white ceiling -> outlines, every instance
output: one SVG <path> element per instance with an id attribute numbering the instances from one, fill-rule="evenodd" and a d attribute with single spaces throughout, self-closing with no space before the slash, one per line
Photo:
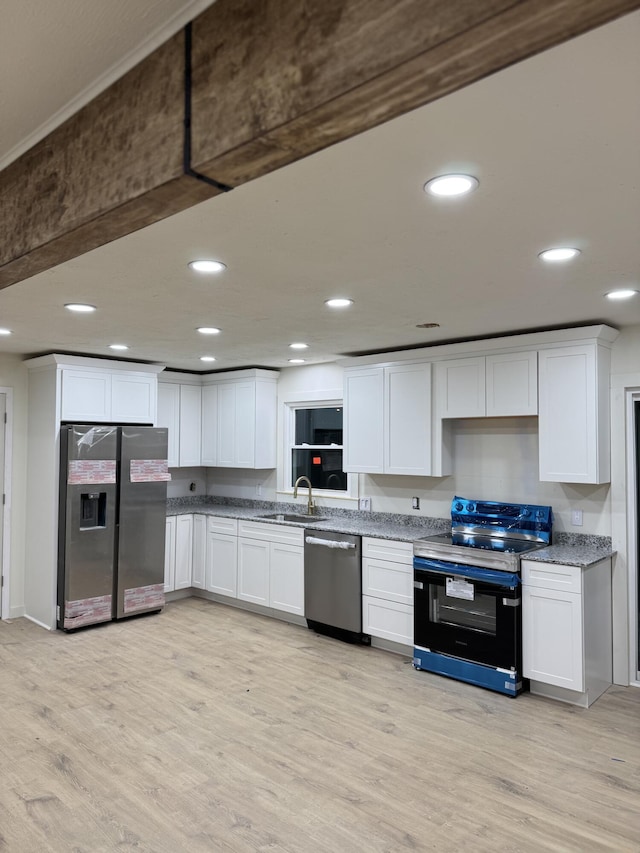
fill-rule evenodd
<path id="1" fill-rule="evenodd" d="M 301 340 L 311 345 L 304 355 L 310 363 L 333 360 L 340 354 L 418 345 L 525 330 L 604 321 L 618 327 L 640 323 L 640 295 L 631 303 L 610 303 L 602 294 L 618 286 L 640 287 L 640 50 L 640 13 L 634 13 L 414 112 L 0 292 L 0 323 L 15 333 L 0 340 L 0 351 L 30 354 L 63 350 L 111 357 L 110 342 L 129 344 L 128 357 L 195 371 L 253 365 L 284 367 L 293 355 L 287 344 Z M 481 186 L 467 199 L 438 201 L 426 196 L 421 187 L 428 178 L 451 169 L 476 174 Z M 583 254 L 572 264 L 550 267 L 536 258 L 539 251 L 552 245 L 576 245 Z M 186 262 L 195 257 L 217 257 L 229 267 L 222 275 L 207 278 L 189 271 Z M 99 307 L 94 316 L 70 316 L 62 307 L 69 301 L 87 301 Z M 328 311 L 323 302 L 333 295 L 349 295 L 356 303 L 345 312 Z M 222 328 L 218 337 L 206 340 L 194 330 L 204 324 Z M 217 356 L 214 366 L 198 361 L 203 353 Z M 439 322 L 437 330 L 415 328 L 424 322 Z M 15 17 L 11 29 L 26 25 Z"/>

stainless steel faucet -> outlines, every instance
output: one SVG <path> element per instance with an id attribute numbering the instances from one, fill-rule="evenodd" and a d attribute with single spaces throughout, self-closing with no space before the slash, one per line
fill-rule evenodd
<path id="1" fill-rule="evenodd" d="M 298 486 L 302 481 L 306 481 L 308 488 L 308 498 L 307 507 L 308 515 L 313 515 L 315 512 L 315 505 L 313 501 L 312 492 L 312 485 L 308 477 L 304 476 L 299 476 L 294 485 L 293 496 L 296 500 L 298 492 Z"/>

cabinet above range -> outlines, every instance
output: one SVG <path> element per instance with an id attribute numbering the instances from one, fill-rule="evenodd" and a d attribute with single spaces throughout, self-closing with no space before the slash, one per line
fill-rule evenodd
<path id="1" fill-rule="evenodd" d="M 158 384 L 158 426 L 166 426 L 169 430 L 169 467 L 194 467 L 201 466 L 260 469 L 276 467 L 277 370 L 248 369 L 217 374 L 199 375 L 169 372 L 164 374 Z"/>
<path id="2" fill-rule="evenodd" d="M 613 328 L 601 325 L 436 346 L 387 354 L 383 363 L 377 355 L 342 360 L 344 370 L 345 470 L 358 473 L 445 476 L 452 473 L 453 426 L 456 419 L 471 418 L 538 416 L 539 452 L 539 477 L 542 482 L 599 483 L 609 482 L 609 385 L 611 345 L 619 333 Z"/>

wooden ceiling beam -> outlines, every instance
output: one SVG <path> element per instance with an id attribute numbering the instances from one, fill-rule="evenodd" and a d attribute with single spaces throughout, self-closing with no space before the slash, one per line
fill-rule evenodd
<path id="1" fill-rule="evenodd" d="M 179 33 L 0 174 L 0 287 L 8 286 L 216 195 L 222 190 L 202 178 L 233 187 L 265 174 L 443 96 L 499 70 L 640 7 L 638 0 L 325 0 L 219 0 L 191 25 L 190 163 L 185 163 L 185 32 Z"/>

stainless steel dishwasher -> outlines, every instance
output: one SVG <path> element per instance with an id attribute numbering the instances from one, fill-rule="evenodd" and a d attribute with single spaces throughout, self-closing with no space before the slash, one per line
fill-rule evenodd
<path id="1" fill-rule="evenodd" d="M 307 530 L 305 535 L 304 568 L 305 592 L 305 616 L 309 628 L 345 641 L 370 643 L 370 637 L 362 634 L 362 585 L 361 562 L 361 537 L 326 531 Z"/>

